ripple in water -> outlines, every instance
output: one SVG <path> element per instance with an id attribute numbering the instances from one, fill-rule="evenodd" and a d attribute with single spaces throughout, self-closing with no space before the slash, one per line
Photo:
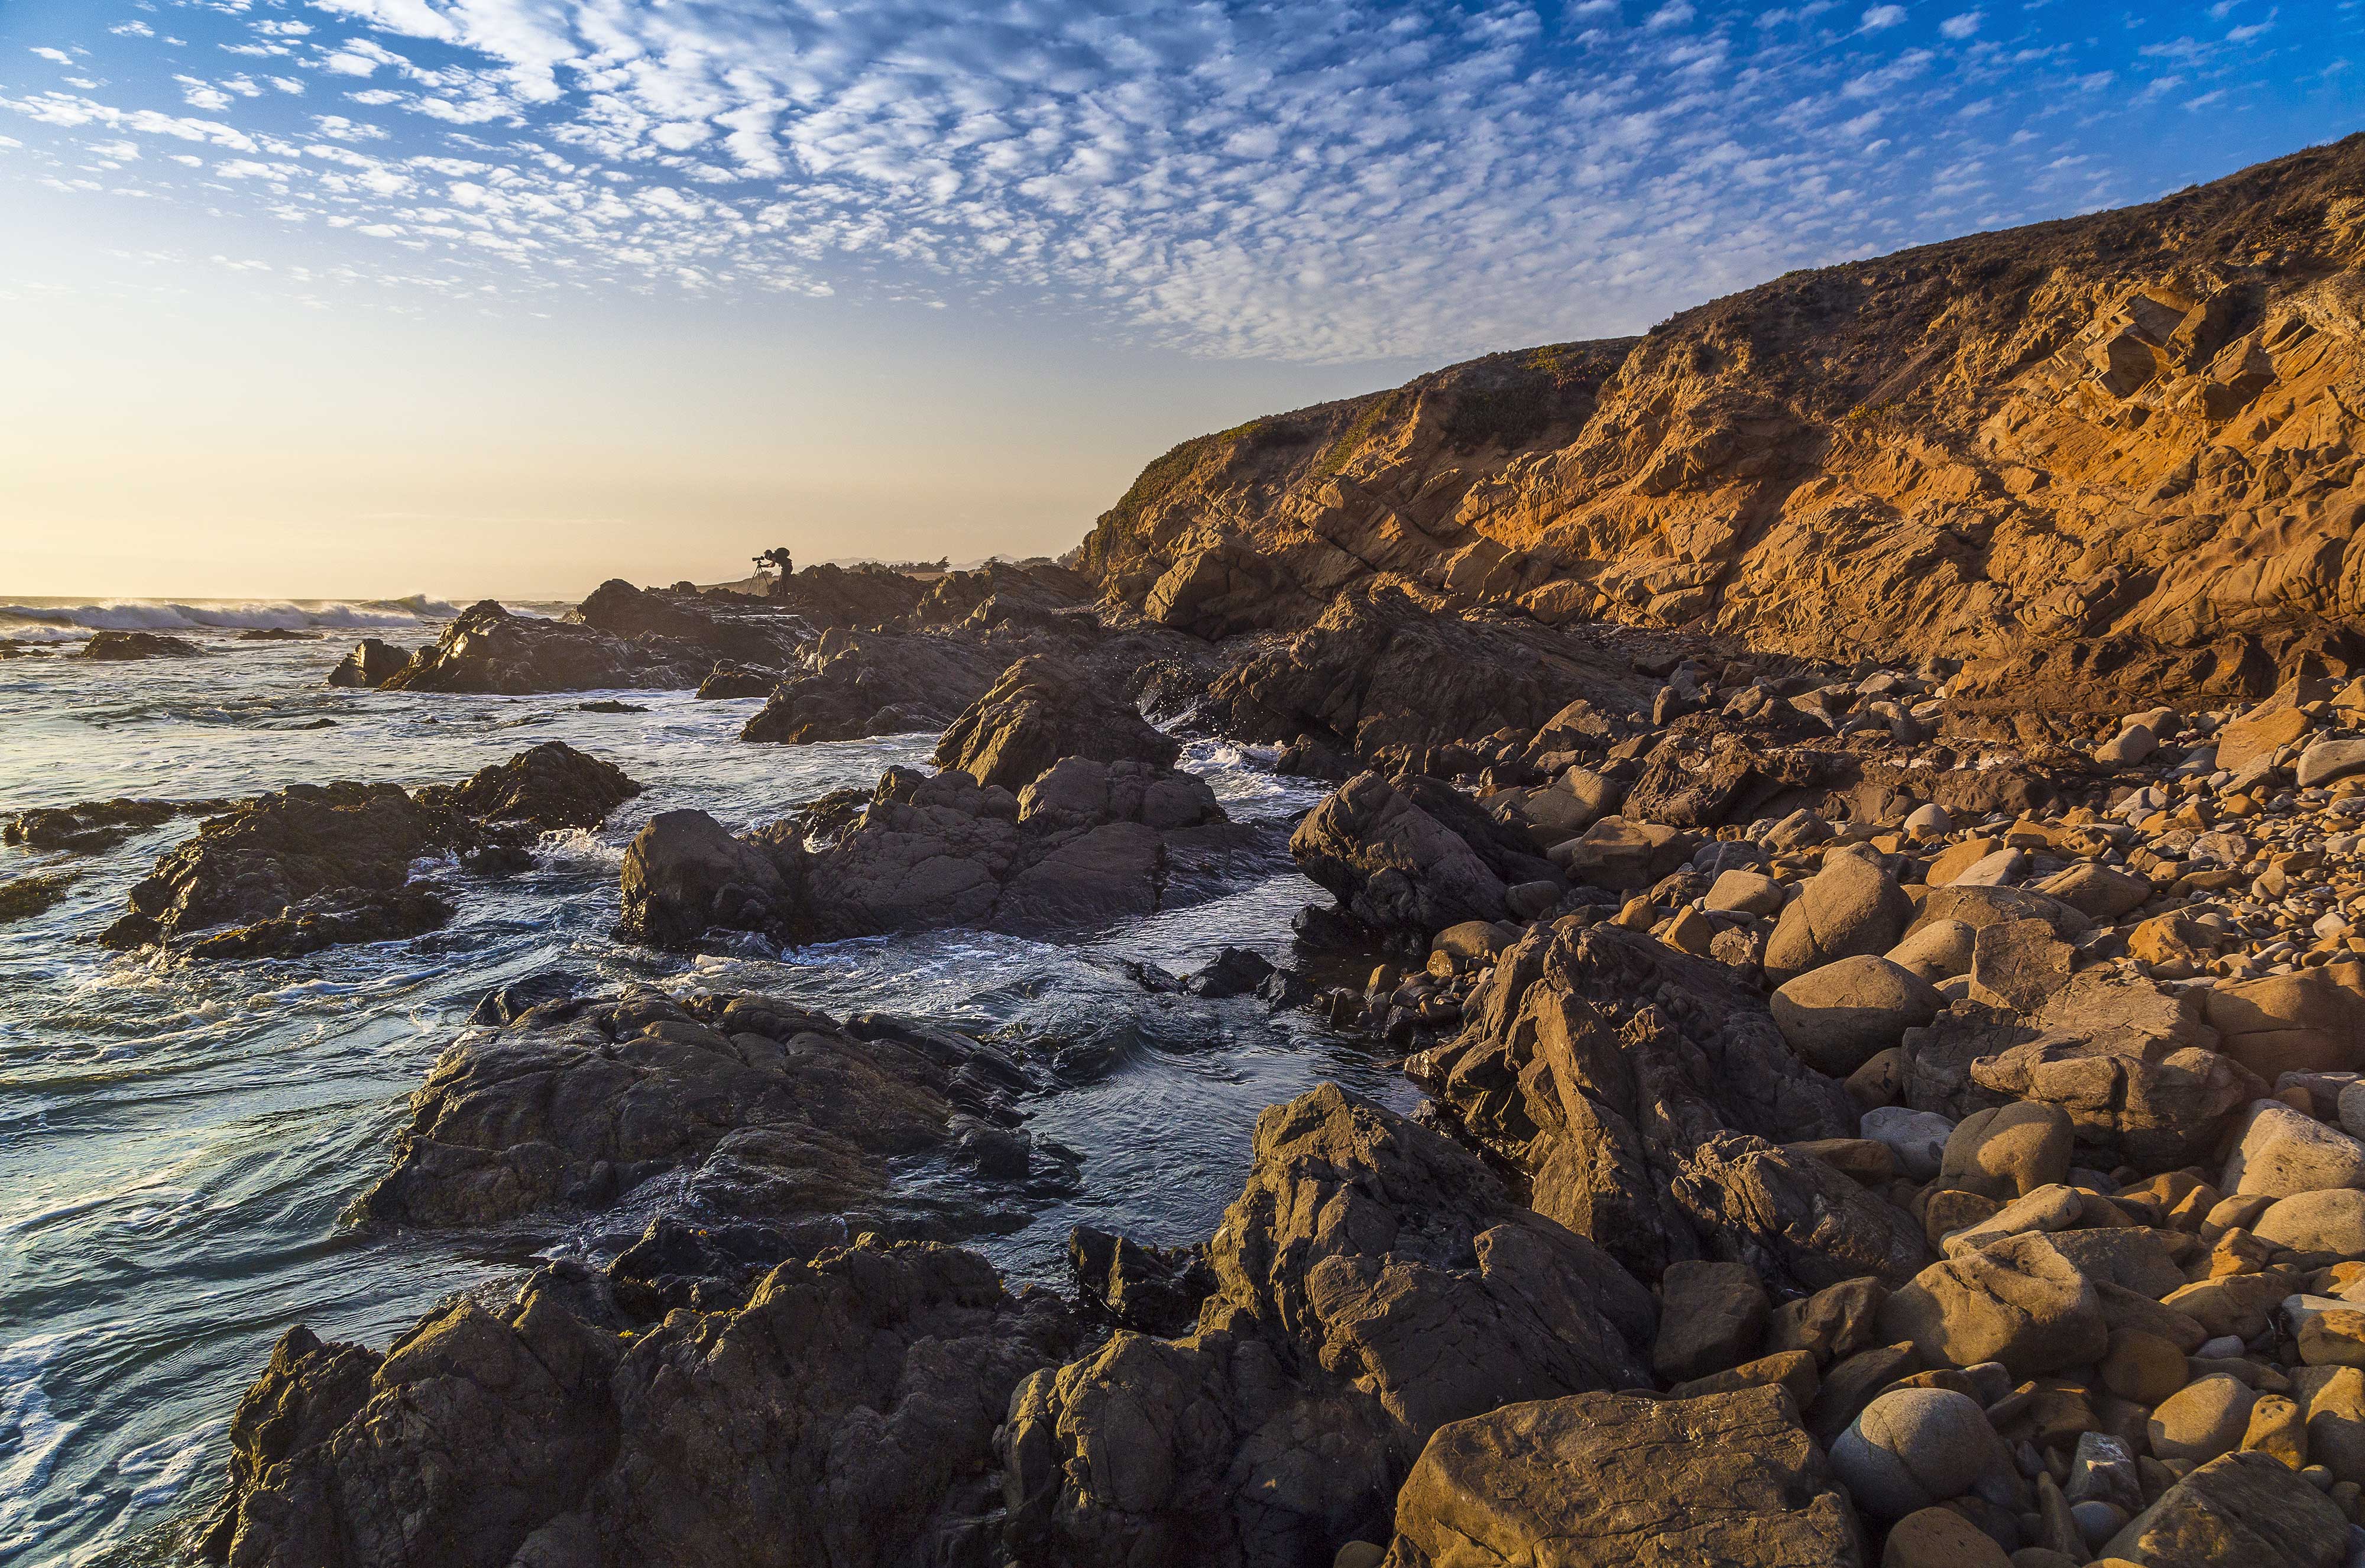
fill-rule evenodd
<path id="1" fill-rule="evenodd" d="M 1205 1237 L 1239 1185 L 1255 1114 L 1327 1077 L 1404 1104 L 1409 1092 L 1356 1045 L 1254 1002 L 1144 994 L 1120 966 L 1133 959 L 1187 973 L 1224 943 L 1283 953 L 1291 913 L 1319 893 L 1277 852 L 1269 872 L 1210 903 L 1053 943 L 965 931 L 842 943 L 763 958 L 662 956 L 613 941 L 617 867 L 631 834 L 655 812 L 692 805 L 742 827 L 897 765 L 925 766 L 933 735 L 804 747 L 745 745 L 734 736 L 757 702 L 643 692 L 504 698 L 344 691 L 320 685 L 342 642 L 241 643 L 185 621 L 171 628 L 207 645 L 211 657 L 106 666 L 40 655 L 0 661 L 0 812 L 119 796 L 225 798 L 307 780 L 450 781 L 544 739 L 560 739 L 618 764 L 649 788 L 600 831 L 552 835 L 536 871 L 469 888 L 454 923 L 418 939 L 275 961 L 195 969 L 105 953 L 84 940 L 120 912 L 125 889 L 195 826 L 176 822 L 95 858 L 0 850 L 0 880 L 57 866 L 84 873 L 60 904 L 0 941 L 0 1561 L 45 1564 L 157 1562 L 221 1487 L 230 1413 L 281 1332 L 301 1321 L 326 1336 L 382 1343 L 443 1295 L 511 1282 L 531 1260 L 470 1237 L 363 1234 L 340 1217 L 381 1170 L 408 1095 L 486 990 L 555 968 L 591 984 L 776 990 L 833 1014 L 882 1008 L 991 1035 L 1026 1050 L 1058 1084 L 1033 1101 L 1034 1128 L 1085 1155 L 1082 1191 L 1033 1211 L 1024 1227 L 977 1244 L 1015 1278 L 1059 1279 L 1068 1228 L 1082 1219 L 1170 1244 Z M 1319 798 L 1250 748 L 1200 742 L 1184 754 L 1237 817 L 1284 821 Z M 615 694 L 647 711 L 591 715 L 577 706 Z M 443 608 L 420 602 L 370 611 L 419 618 Z"/>

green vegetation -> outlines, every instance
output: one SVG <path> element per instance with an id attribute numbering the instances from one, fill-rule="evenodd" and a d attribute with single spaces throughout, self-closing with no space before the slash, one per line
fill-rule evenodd
<path id="1" fill-rule="evenodd" d="M 1317 459 L 1312 476 L 1318 480 L 1330 478 L 1340 473 L 1363 443 L 1395 413 L 1405 394 L 1404 388 L 1375 396 L 1342 435 Z"/>

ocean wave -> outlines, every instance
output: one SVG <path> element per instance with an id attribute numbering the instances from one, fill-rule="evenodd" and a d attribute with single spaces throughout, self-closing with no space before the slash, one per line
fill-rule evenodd
<path id="1" fill-rule="evenodd" d="M 422 594 L 390 599 L 353 600 L 179 600 L 123 599 L 86 603 L 0 603 L 0 635 L 54 641 L 102 630 L 168 632 L 179 631 L 308 630 L 412 630 L 458 615 L 455 606 Z"/>

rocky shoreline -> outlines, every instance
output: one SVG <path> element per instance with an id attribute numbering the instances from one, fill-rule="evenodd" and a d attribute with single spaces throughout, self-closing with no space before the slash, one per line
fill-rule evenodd
<path id="1" fill-rule="evenodd" d="M 201 1548 L 239 1568 L 925 1563 L 942 1568 L 1458 1568 L 1628 1563 L 1974 1568 L 2365 1562 L 2365 693 L 2353 569 L 2359 138 L 2143 208 L 1788 277 L 1632 341 L 1505 355 L 1186 444 L 1151 466 L 1072 559 L 935 577 L 816 567 L 756 595 L 610 584 L 558 622 L 476 605 L 418 654 L 363 644 L 331 680 L 413 693 L 666 689 L 763 703 L 743 742 L 792 745 L 942 727 L 934 762 L 745 824 L 668 812 L 640 827 L 619 874 L 623 934 L 655 949 L 732 953 L 938 926 L 1081 935 L 1217 892 L 1279 849 L 1179 766 L 1178 732 L 1259 747 L 1328 792 L 1294 825 L 1287 851 L 1315 886 L 1285 966 L 1224 953 L 1183 981 L 1138 965 L 1143 987 L 1258 997 L 1369 1043 L 1426 1095 L 1411 1116 L 1325 1084 L 1262 1113 L 1239 1197 L 1205 1238 L 1072 1237 L 1072 1289 L 1013 1288 L 963 1245 L 1092 1172 L 1027 1123 L 1061 1086 L 1017 1052 L 903 1018 L 845 1017 L 699 984 L 488 1000 L 416 1095 L 363 1223 L 512 1236 L 590 1219 L 630 1243 L 546 1264 L 510 1297 L 447 1303 L 382 1351 L 289 1329 L 234 1417 L 230 1484 Z M 476 778 L 454 791 L 275 794 L 215 822 L 136 892 L 121 936 L 204 947 L 366 885 L 382 906 L 420 893 L 397 851 L 522 853 L 532 798 Z M 387 853 L 298 882 L 295 824 L 386 819 Z M 592 822 L 622 801 L 591 788 L 556 792 Z M 588 781 L 602 765 L 573 753 L 543 771 Z"/>

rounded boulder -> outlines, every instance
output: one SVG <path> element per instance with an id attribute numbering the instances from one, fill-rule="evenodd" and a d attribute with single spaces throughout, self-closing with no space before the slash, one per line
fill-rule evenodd
<path id="1" fill-rule="evenodd" d="M 1810 1065 L 1833 1077 L 1847 1077 L 1881 1050 L 1897 1046 L 1904 1030 L 1928 1024 L 1944 1002 L 1930 983 L 1894 962 L 1876 955 L 1858 955 L 1824 965 L 1783 984 L 1771 998 L 1772 1014 L 1787 1042 Z"/>
<path id="2" fill-rule="evenodd" d="M 1968 1492 L 1983 1476 L 2010 1467 L 2010 1456 L 1978 1403 L 1964 1393 L 1934 1388 L 1904 1388 L 1891 1391 L 1873 1400 L 1831 1447 L 1832 1465 L 1860 1507 L 1877 1518 L 1894 1521 Z"/>

